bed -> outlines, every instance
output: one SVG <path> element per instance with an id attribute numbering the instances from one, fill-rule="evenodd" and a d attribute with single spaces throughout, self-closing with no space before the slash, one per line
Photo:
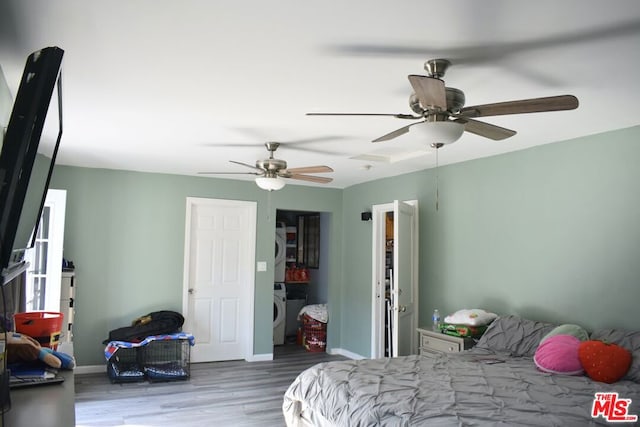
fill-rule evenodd
<path id="1" fill-rule="evenodd" d="M 633 415 L 640 415 L 640 332 L 613 330 L 594 331 L 589 338 L 616 343 L 630 351 L 633 357 L 631 366 L 622 379 L 611 384 L 595 381 L 586 375 L 564 375 L 540 371 L 533 358 L 540 343 L 557 325 L 532 321 L 514 316 L 501 316 L 494 321 L 472 349 L 459 353 L 415 355 L 395 358 L 337 361 L 318 364 L 301 373 L 289 387 L 284 396 L 283 411 L 287 426 L 409 426 L 418 425 L 441 426 L 492 425 L 519 426 L 567 426 L 610 425 L 606 417 L 623 418 L 633 426 Z M 596 417 L 591 417 L 596 393 L 606 393 L 599 400 Z M 611 398 L 611 392 L 618 392 L 617 412 Z"/>

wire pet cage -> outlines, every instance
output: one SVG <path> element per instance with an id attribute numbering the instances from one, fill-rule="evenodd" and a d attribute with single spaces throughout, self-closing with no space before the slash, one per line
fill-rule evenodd
<path id="1" fill-rule="evenodd" d="M 143 355 L 143 361 L 144 372 L 148 380 L 152 382 L 159 381 L 184 380 L 190 378 L 190 346 L 188 340 L 179 339 L 177 340 L 163 340 L 153 341 L 140 349 Z"/>
<path id="2" fill-rule="evenodd" d="M 145 376 L 143 368 L 143 360 L 137 348 L 122 348 L 109 359 L 107 363 L 107 373 L 112 383 L 117 383 L 143 381 L 145 380 Z"/>

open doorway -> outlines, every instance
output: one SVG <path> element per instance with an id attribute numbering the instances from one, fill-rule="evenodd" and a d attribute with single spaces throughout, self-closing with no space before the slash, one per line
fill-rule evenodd
<path id="1" fill-rule="evenodd" d="M 309 306 L 326 305 L 328 301 L 329 274 L 328 257 L 331 213 L 291 210 L 276 210 L 276 241 L 274 267 L 274 359 L 283 354 L 304 353 L 302 338 L 303 326 L 298 315 L 303 308 Z"/>
<path id="2" fill-rule="evenodd" d="M 418 297 L 418 210 L 417 201 L 395 202 L 373 206 L 372 213 L 373 224 L 372 271 L 372 337 L 371 358 L 393 357 L 415 353 L 417 347 Z"/>

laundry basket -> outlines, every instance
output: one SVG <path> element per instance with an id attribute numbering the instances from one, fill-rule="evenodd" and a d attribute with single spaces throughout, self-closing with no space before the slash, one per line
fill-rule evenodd
<path id="1" fill-rule="evenodd" d="M 327 334 L 326 329 L 327 324 L 314 319 L 305 313 L 302 317 L 303 325 L 303 345 L 309 352 L 324 352 L 326 349 L 326 338 Z"/>

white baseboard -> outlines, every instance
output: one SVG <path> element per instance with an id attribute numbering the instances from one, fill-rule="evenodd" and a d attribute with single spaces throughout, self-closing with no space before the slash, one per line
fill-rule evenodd
<path id="1" fill-rule="evenodd" d="M 85 366 L 77 366 L 74 370 L 75 374 L 79 375 L 83 374 L 106 373 L 106 365 L 87 365 Z M 271 361 L 273 360 L 273 353 L 268 353 L 266 354 L 259 354 L 253 355 L 246 359 L 248 362 Z"/>
<path id="2" fill-rule="evenodd" d="M 268 353 L 264 354 L 255 354 L 246 359 L 249 362 L 270 361 L 274 360 L 273 359 L 273 353 Z"/>
<path id="3" fill-rule="evenodd" d="M 103 373 L 106 374 L 106 365 L 87 365 L 85 366 L 78 366 L 74 368 L 74 372 L 76 375 L 85 374 Z"/>
<path id="4" fill-rule="evenodd" d="M 74 370 L 75 374 L 79 375 L 83 374 L 106 373 L 106 369 L 105 365 L 87 365 L 85 366 L 77 366 Z M 329 354 L 341 355 L 348 358 L 356 360 L 365 359 L 365 357 L 347 350 L 339 348 L 329 349 Z M 248 362 L 273 361 L 273 353 L 266 353 L 264 354 L 255 354 L 246 359 Z"/>
<path id="5" fill-rule="evenodd" d="M 86 365 L 84 366 L 78 366 L 74 368 L 75 375 L 102 373 L 106 373 L 106 365 Z M 366 357 L 344 349 L 338 348 L 333 348 L 328 351 L 329 354 L 340 355 L 355 360 L 365 359 Z M 273 353 L 266 353 L 264 354 L 255 354 L 246 359 L 248 362 L 273 361 Z"/>
<path id="6" fill-rule="evenodd" d="M 329 350 L 329 354 L 340 355 L 341 355 L 354 360 L 359 360 L 367 358 L 363 356 L 353 352 L 340 348 L 333 348 Z"/>

